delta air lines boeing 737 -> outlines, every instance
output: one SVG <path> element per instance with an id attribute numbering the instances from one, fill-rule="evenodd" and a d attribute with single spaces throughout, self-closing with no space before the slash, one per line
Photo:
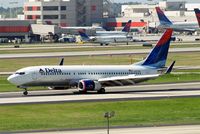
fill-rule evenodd
<path id="1" fill-rule="evenodd" d="M 96 91 L 99 93 L 105 93 L 105 87 L 112 86 L 120 86 L 133 85 L 150 79 L 154 79 L 160 76 L 159 70 L 164 68 L 167 59 L 172 33 L 172 29 L 167 29 L 161 38 L 153 49 L 148 56 L 144 60 L 134 64 L 130 65 L 93 65 L 87 66 L 89 65 L 65 66 L 63 64 L 63 59 L 59 65 L 55 66 L 33 66 L 24 68 L 17 71 L 15 73 L 8 77 L 8 81 L 20 88 L 25 88 L 24 95 L 28 95 L 27 88 L 34 86 L 42 86 L 49 87 L 52 89 L 67 89 L 71 87 L 77 87 L 81 93 L 85 93 L 88 91 Z M 167 69 L 167 73 L 171 72 L 174 63 Z"/>

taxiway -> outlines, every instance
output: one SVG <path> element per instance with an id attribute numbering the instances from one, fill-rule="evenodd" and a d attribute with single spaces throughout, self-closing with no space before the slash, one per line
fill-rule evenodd
<path id="1" fill-rule="evenodd" d="M 141 54 L 145 54 L 149 53 L 150 49 L 135 49 L 133 50 L 116 50 L 98 51 L 90 51 L 72 52 L 58 52 L 40 53 L 32 53 L 14 54 L 0 54 L 0 59 L 20 58 L 42 58 L 59 57 L 66 57 L 83 56 L 94 56 L 111 55 L 124 55 Z M 170 48 L 169 52 L 173 53 L 182 52 L 200 52 L 200 47 L 193 47 L 191 48 Z"/>
<path id="2" fill-rule="evenodd" d="M 184 125 L 180 126 L 169 126 L 153 127 L 149 127 L 131 128 L 114 128 L 110 129 L 110 133 L 115 134 L 199 134 L 200 132 L 200 125 Z M 43 132 L 23 133 L 24 134 L 58 134 L 104 134 L 108 131 L 105 129 L 92 129 L 90 130 L 81 130 L 63 131 L 55 131 Z"/>

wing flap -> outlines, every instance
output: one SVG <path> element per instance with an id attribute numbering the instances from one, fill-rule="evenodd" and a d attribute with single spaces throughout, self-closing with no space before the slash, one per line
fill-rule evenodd
<path id="1" fill-rule="evenodd" d="M 134 75 L 122 76 L 110 77 L 106 78 L 102 78 L 98 80 L 102 85 L 109 86 L 121 86 L 130 85 L 134 85 L 136 83 L 142 82 L 150 79 L 154 79 L 160 76 L 160 74 L 156 74 L 152 75 Z"/>

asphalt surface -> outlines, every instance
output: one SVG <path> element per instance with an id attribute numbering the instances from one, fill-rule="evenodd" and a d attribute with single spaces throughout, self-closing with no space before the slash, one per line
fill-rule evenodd
<path id="1" fill-rule="evenodd" d="M 190 97 L 199 97 L 200 95 L 200 82 L 195 82 L 191 83 L 183 83 L 167 84 L 145 85 L 141 85 L 125 87 L 117 87 L 107 88 L 106 90 L 106 94 L 97 94 L 96 92 L 92 92 L 87 94 L 72 93 L 76 91 L 75 89 L 65 90 L 58 90 L 34 91 L 30 91 L 28 96 L 24 96 L 23 97 L 22 92 L 0 93 L 0 105 L 26 104 L 45 103 L 53 103 L 74 102 L 85 102 L 106 101 L 110 101 L 131 100 L 141 100 L 156 99 L 169 98 Z"/>
<path id="2" fill-rule="evenodd" d="M 114 128 L 110 129 L 110 134 L 199 134 L 200 132 L 200 125 L 184 125 L 182 126 L 169 126 L 153 127 L 149 127 L 131 128 Z M 23 133 L 24 134 L 106 134 L 107 132 L 107 130 L 105 129 L 93 129 L 91 130 L 82 130 L 64 131 L 55 131 L 43 132 Z"/>
<path id="3" fill-rule="evenodd" d="M 137 49 L 133 50 L 116 50 L 98 51 L 90 51 L 72 52 L 58 52 L 40 53 L 32 53 L 14 54 L 0 54 L 0 59 L 18 58 L 42 58 L 59 57 L 66 57 L 83 56 L 94 56 L 111 55 L 124 55 L 141 54 L 145 54 L 150 52 L 150 50 L 148 49 Z M 200 47 L 193 47 L 191 48 L 170 48 L 169 52 L 175 53 L 182 52 L 200 52 Z"/>

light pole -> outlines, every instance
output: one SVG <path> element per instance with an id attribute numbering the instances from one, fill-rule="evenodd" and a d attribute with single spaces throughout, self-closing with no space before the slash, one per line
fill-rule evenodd
<path id="1" fill-rule="evenodd" d="M 18 2 L 14 1 L 11 1 L 9 2 L 10 8 L 10 18 L 12 18 L 12 10 L 11 12 L 12 8 L 11 10 L 12 6 L 10 6 L 16 4 L 17 6 Z M 14 7 L 13 6 L 13 8 L 14 8 Z"/>
<path id="2" fill-rule="evenodd" d="M 113 117 L 114 117 L 115 113 L 114 111 L 110 112 L 106 112 L 104 115 L 104 116 L 107 120 L 107 134 L 109 134 L 110 124 L 110 123 L 109 119 Z"/>

